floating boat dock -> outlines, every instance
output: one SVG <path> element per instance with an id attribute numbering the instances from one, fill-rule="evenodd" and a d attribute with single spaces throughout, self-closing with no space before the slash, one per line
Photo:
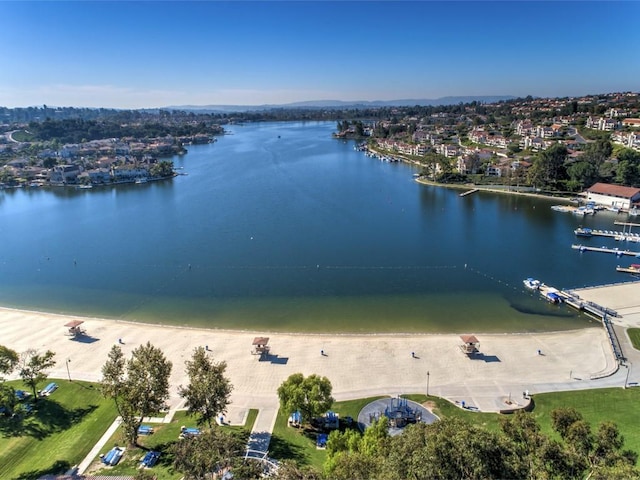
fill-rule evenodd
<path id="1" fill-rule="evenodd" d="M 591 247 L 579 244 L 573 244 L 571 248 L 577 250 L 581 252 L 589 251 L 593 252 L 610 253 L 614 254 L 618 256 L 629 256 L 640 257 L 640 252 L 638 252 L 627 250 L 621 250 L 617 248 L 597 247 Z"/>
<path id="2" fill-rule="evenodd" d="M 560 290 L 541 283 L 538 289 L 541 296 L 546 300 L 551 301 L 556 296 L 560 298 L 563 302 L 579 311 L 582 311 L 600 320 L 607 333 L 612 350 L 617 361 L 624 361 L 624 356 L 619 341 L 609 317 L 619 317 L 620 315 L 614 310 L 604 307 L 593 302 L 586 301 L 582 299 L 575 292 Z"/>
<path id="3" fill-rule="evenodd" d="M 620 240 L 635 242 L 640 242 L 640 234 L 633 233 L 627 232 L 611 231 L 595 229 L 579 228 L 573 231 L 577 236 L 584 237 L 598 236 L 603 237 L 614 238 L 615 240 L 622 241 Z"/>

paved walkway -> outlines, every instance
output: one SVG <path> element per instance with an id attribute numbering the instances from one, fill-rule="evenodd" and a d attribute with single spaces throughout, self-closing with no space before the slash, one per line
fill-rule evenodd
<path id="1" fill-rule="evenodd" d="M 77 467 L 77 473 L 82 474 L 86 471 L 93 462 L 100 452 L 106 443 L 116 431 L 122 422 L 119 416 L 108 429 L 84 459 Z"/>

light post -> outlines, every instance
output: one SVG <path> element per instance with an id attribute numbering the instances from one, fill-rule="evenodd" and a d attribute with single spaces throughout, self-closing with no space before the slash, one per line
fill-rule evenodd
<path id="1" fill-rule="evenodd" d="M 629 375 L 630 371 L 630 364 L 626 364 L 628 365 L 625 365 L 627 369 L 625 381 L 624 386 L 623 388 L 626 389 L 628 384 Z"/>
<path id="2" fill-rule="evenodd" d="M 68 375 L 68 378 L 71 383 L 72 380 L 70 374 L 69 366 L 70 360 L 71 362 L 70 358 L 67 358 L 66 361 L 66 367 Z"/>
<path id="3" fill-rule="evenodd" d="M 431 372 L 427 371 L 427 388 L 426 393 L 428 397 L 429 395 L 429 385 L 430 373 Z"/>

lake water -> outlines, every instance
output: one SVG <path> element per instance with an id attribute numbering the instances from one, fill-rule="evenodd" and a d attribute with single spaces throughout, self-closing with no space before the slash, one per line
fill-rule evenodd
<path id="1" fill-rule="evenodd" d="M 569 288 L 628 280 L 615 271 L 615 265 L 632 263 L 612 255 L 579 253 L 569 248 L 576 240 L 572 230 L 580 225 L 614 230 L 613 220 L 627 218 L 607 212 L 586 218 L 551 211 L 552 201 L 504 195 L 478 193 L 461 198 L 459 191 L 416 184 L 411 165 L 379 162 L 353 150 L 354 143 L 331 138 L 335 123 L 271 123 L 229 127 L 230 133 L 211 145 L 191 146 L 187 155 L 173 159 L 182 175 L 168 181 L 85 190 L 63 189 L 17 189 L 0 191 L 0 228 L 3 241 L 0 253 L 0 304 L 12 307 L 158 323 L 272 331 L 331 332 L 477 332 L 555 330 L 595 325 L 591 320 L 565 307 L 551 306 L 523 288 L 521 279 L 532 276 L 557 287 Z M 615 241 L 589 240 L 593 245 L 615 245 Z"/>

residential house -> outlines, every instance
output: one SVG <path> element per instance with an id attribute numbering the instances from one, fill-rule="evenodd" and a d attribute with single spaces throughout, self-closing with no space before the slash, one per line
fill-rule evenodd
<path id="1" fill-rule="evenodd" d="M 516 125 L 516 133 L 521 136 L 530 135 L 533 133 L 533 128 L 534 130 L 533 124 L 529 121 L 519 121 Z"/>
<path id="2" fill-rule="evenodd" d="M 640 128 L 640 118 L 627 118 L 622 121 L 622 127 Z"/>
<path id="3" fill-rule="evenodd" d="M 79 176 L 80 180 L 82 176 L 86 175 L 90 183 L 95 184 L 105 184 L 110 183 L 112 179 L 110 170 L 106 168 L 99 168 L 95 169 L 91 169 L 84 172 Z"/>
<path id="4" fill-rule="evenodd" d="M 114 181 L 119 182 L 131 182 L 140 179 L 149 177 L 149 172 L 147 168 L 141 167 L 135 167 L 131 165 L 121 165 L 113 167 L 111 173 Z"/>
<path id="5" fill-rule="evenodd" d="M 80 149 L 80 147 L 76 144 L 66 144 L 59 150 L 59 154 L 61 158 L 68 159 L 73 158 L 77 156 Z"/>
<path id="6" fill-rule="evenodd" d="M 550 138 L 554 136 L 555 136 L 556 132 L 552 127 L 541 126 L 537 126 L 535 132 L 536 130 L 536 136 L 540 137 L 541 138 Z"/>
<path id="7" fill-rule="evenodd" d="M 57 165 L 53 167 L 50 178 L 50 183 L 55 185 L 74 184 L 77 182 L 77 176 L 81 173 L 81 169 L 79 165 L 67 164 L 63 165 Z"/>
<path id="8" fill-rule="evenodd" d="M 585 126 L 588 128 L 600 130 L 605 131 L 613 131 L 620 126 L 620 122 L 614 119 L 610 118 L 603 118 L 605 117 L 595 118 L 588 116 Z"/>
<path id="9" fill-rule="evenodd" d="M 488 176 L 501 177 L 502 175 L 502 170 L 499 165 L 488 165 L 485 174 Z"/>
<path id="10" fill-rule="evenodd" d="M 440 154 L 441 154 L 449 158 L 452 158 L 458 156 L 460 151 L 458 147 L 454 145 L 446 144 L 441 144 L 436 147 L 436 151 Z"/>

